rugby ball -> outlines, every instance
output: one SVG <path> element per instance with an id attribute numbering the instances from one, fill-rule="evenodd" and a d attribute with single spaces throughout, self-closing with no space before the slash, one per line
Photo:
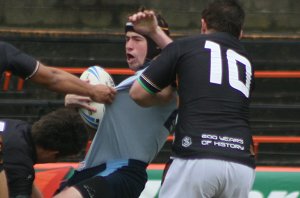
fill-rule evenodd
<path id="1" fill-rule="evenodd" d="M 81 74 L 80 79 L 83 80 L 87 81 L 88 80 L 90 84 L 96 85 L 97 84 L 102 84 L 113 87 L 115 86 L 114 82 L 112 78 L 104 69 L 99 66 L 91 66 Z M 89 105 L 94 107 L 98 110 L 95 112 L 90 111 L 84 108 L 79 108 L 79 113 L 84 122 L 89 126 L 95 129 L 97 129 L 99 124 L 102 120 L 105 112 L 105 105 L 101 103 L 91 102 Z"/>

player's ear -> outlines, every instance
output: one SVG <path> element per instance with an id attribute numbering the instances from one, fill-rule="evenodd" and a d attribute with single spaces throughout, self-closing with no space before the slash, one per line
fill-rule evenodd
<path id="1" fill-rule="evenodd" d="M 206 22 L 202 17 L 201 22 L 201 33 L 204 34 L 207 32 L 207 23 Z"/>

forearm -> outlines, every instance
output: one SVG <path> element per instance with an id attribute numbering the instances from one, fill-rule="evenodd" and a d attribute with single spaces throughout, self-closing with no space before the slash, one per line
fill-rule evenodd
<path id="1" fill-rule="evenodd" d="M 89 96 L 90 94 L 89 89 L 91 85 L 87 83 L 82 81 L 77 77 L 69 73 L 59 69 L 55 68 L 47 67 L 41 64 L 36 74 L 32 77 L 32 81 L 33 81 L 42 85 L 51 90 L 63 93 L 71 93 L 80 95 Z"/>
<path id="2" fill-rule="evenodd" d="M 39 190 L 35 184 L 33 184 L 32 189 L 32 194 L 31 198 L 43 198 L 42 192 Z"/>
<path id="3" fill-rule="evenodd" d="M 162 49 L 168 45 L 170 43 L 174 41 L 171 38 L 165 34 L 161 28 L 157 27 L 156 30 L 156 31 L 151 32 L 149 35 L 150 38 Z"/>
<path id="4" fill-rule="evenodd" d="M 93 101 L 101 103 L 111 103 L 113 100 L 116 93 L 115 89 L 102 84 L 92 85 L 86 82 L 79 79 L 78 77 L 60 69 L 45 66 L 41 64 L 40 65 L 36 73 L 30 79 L 35 82 L 42 85 L 51 90 L 58 92 L 73 94 L 84 96 L 89 96 Z"/>
<path id="5" fill-rule="evenodd" d="M 79 78 L 67 72 L 65 72 L 59 69 L 54 69 L 54 73 L 55 77 L 52 82 L 47 85 L 49 89 L 55 91 L 65 93 L 70 93 L 85 96 L 91 96 L 93 95 L 92 90 L 93 92 L 93 87 L 88 83 L 79 79 Z"/>

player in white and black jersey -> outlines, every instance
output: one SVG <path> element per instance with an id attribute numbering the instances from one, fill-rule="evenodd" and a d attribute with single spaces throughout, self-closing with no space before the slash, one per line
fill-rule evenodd
<path id="1" fill-rule="evenodd" d="M 35 175 L 34 165 L 38 163 L 53 163 L 60 159 L 76 155 L 80 153 L 86 146 L 88 138 L 87 128 L 79 115 L 75 110 L 68 108 L 60 108 L 42 117 L 32 125 L 22 120 L 10 119 L 0 119 L 0 131 L 3 136 L 3 143 L 4 147 L 3 151 L 4 169 L 7 176 L 9 195 L 10 198 L 28 198 L 32 197 L 39 198 L 43 197 L 42 194 L 38 188 L 34 183 Z"/>
<path id="2" fill-rule="evenodd" d="M 178 122 L 175 131 L 175 139 L 172 149 L 172 155 L 173 161 L 167 173 L 159 197 L 187 197 L 191 198 L 202 197 L 206 198 L 217 197 L 229 197 L 242 198 L 247 197 L 253 183 L 255 175 L 255 164 L 253 148 L 252 134 L 249 124 L 249 107 L 251 92 L 253 85 L 253 76 L 254 70 L 251 63 L 251 59 L 239 40 L 241 37 L 245 14 L 241 6 L 235 0 L 215 0 L 202 13 L 202 20 L 201 35 L 186 38 L 175 41 L 167 46 L 160 55 L 145 71 L 134 84 L 131 90 L 131 96 L 139 104 L 143 106 L 151 106 L 156 104 L 156 96 L 163 88 L 169 85 L 177 78 L 179 99 Z M 152 19 L 148 13 L 130 18 L 137 29 L 142 25 L 150 23 L 139 23 L 140 21 Z M 155 28 L 149 28 L 149 35 L 155 39 Z"/>
<path id="3" fill-rule="evenodd" d="M 95 101 L 106 103 L 107 102 L 112 102 L 115 91 L 113 88 L 103 85 L 91 85 L 88 83 L 84 82 L 77 77 L 69 73 L 57 68 L 51 67 L 46 66 L 41 63 L 31 56 L 23 52 L 12 45 L 8 43 L 4 42 L 0 42 L 0 76 L 5 71 L 11 71 L 15 75 L 19 76 L 25 79 L 29 79 L 33 82 L 40 84 L 51 90 L 64 93 L 71 93 L 78 94 L 91 97 Z"/>

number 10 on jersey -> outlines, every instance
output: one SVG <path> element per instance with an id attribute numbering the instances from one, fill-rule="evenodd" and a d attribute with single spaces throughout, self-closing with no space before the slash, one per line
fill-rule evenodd
<path id="1" fill-rule="evenodd" d="M 252 69 L 250 61 L 245 57 L 239 54 L 233 50 L 229 48 L 226 52 L 226 56 L 228 64 L 229 83 L 231 87 L 241 92 L 248 98 L 249 96 L 250 90 L 250 86 L 252 74 Z M 221 48 L 219 44 L 211 41 L 206 41 L 205 46 L 206 49 L 210 49 L 211 53 L 210 77 L 210 82 L 216 84 L 222 84 L 223 69 L 222 68 L 222 61 Z M 239 75 L 238 62 L 245 66 L 245 75 L 245 84 L 243 81 L 239 80 Z"/>

